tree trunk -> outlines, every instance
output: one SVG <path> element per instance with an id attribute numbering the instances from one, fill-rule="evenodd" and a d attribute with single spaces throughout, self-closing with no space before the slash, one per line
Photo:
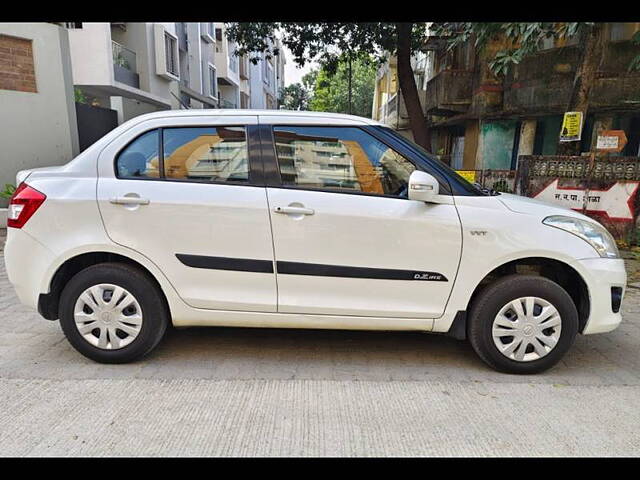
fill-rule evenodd
<path id="1" fill-rule="evenodd" d="M 597 72 L 603 59 L 605 43 L 603 23 L 596 23 L 591 29 L 584 31 L 579 40 L 579 44 L 582 46 L 576 71 L 571 96 L 566 111 L 577 111 L 582 112 L 584 124 L 588 110 L 590 93 L 595 82 Z M 559 142 L 558 149 L 558 155 L 580 155 L 581 140 L 573 142 Z"/>
<path id="2" fill-rule="evenodd" d="M 409 123 L 415 142 L 427 150 L 431 150 L 429 130 L 418 95 L 418 91 L 410 61 L 411 57 L 411 39 L 412 23 L 396 23 L 397 37 L 397 68 L 400 91 L 403 97 L 409 118 Z"/>

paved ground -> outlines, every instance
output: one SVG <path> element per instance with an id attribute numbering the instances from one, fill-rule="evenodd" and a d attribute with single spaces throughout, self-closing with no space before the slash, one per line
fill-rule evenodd
<path id="1" fill-rule="evenodd" d="M 76 353 L 66 342 L 57 322 L 48 322 L 19 304 L 0 264 L 0 455 L 127 455 L 320 456 L 487 456 L 564 456 L 568 455 L 637 456 L 640 452 L 640 289 L 630 289 L 623 305 L 625 321 L 619 329 L 609 334 L 578 338 L 565 360 L 550 372 L 536 376 L 503 375 L 486 368 L 465 342 L 424 334 L 215 328 L 172 331 L 155 353 L 137 364 L 116 366 L 97 365 Z"/>

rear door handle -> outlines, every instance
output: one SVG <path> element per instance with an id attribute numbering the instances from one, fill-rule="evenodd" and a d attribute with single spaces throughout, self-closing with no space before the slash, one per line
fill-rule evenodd
<path id="1" fill-rule="evenodd" d="M 109 199 L 110 203 L 120 205 L 147 205 L 150 203 L 149 199 L 146 199 L 138 197 L 118 196 L 120 197 L 113 197 Z"/>
<path id="2" fill-rule="evenodd" d="M 286 207 L 275 207 L 274 210 L 275 213 L 285 214 L 302 215 L 313 215 L 315 210 L 311 209 L 302 207 L 296 207 L 288 206 Z"/>

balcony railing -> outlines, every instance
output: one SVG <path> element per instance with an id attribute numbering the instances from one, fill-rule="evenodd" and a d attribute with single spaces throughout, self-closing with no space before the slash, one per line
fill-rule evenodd
<path id="1" fill-rule="evenodd" d="M 136 66 L 136 53 L 132 50 L 112 40 L 112 45 L 113 61 L 114 65 L 118 65 L 130 71 L 135 73 L 137 71 Z"/>
<path id="2" fill-rule="evenodd" d="M 389 116 L 397 115 L 398 109 L 399 92 L 396 92 L 388 101 L 386 105 L 386 115 Z"/>
<path id="3" fill-rule="evenodd" d="M 393 95 L 379 108 L 378 113 L 379 115 L 378 120 L 385 124 L 394 128 L 403 128 L 408 126 L 408 114 L 402 93 L 399 91 Z M 425 90 L 418 90 L 418 95 L 421 105 L 425 104 Z"/>
<path id="4" fill-rule="evenodd" d="M 135 88 L 139 88 L 139 77 L 137 73 L 136 57 L 136 53 L 132 50 L 112 40 L 112 53 L 114 69 L 114 79 L 119 82 L 124 83 Z"/>
<path id="5" fill-rule="evenodd" d="M 569 101 L 573 90 L 575 74 L 580 58 L 579 48 L 574 45 L 546 50 L 527 57 L 510 72 L 505 82 L 504 101 L 504 109 L 508 111 L 527 112 L 554 111 L 559 113 L 565 108 Z M 640 74 L 636 72 L 628 72 L 628 66 L 637 53 L 637 47 L 628 41 L 608 42 L 605 48 L 603 59 L 596 73 L 591 95 L 590 109 L 626 108 L 635 107 L 640 104 Z"/>
<path id="6" fill-rule="evenodd" d="M 427 82 L 426 95 L 424 110 L 427 114 L 443 115 L 447 115 L 466 112 L 470 106 L 472 98 L 472 88 L 473 72 L 464 70 L 443 70 L 437 74 Z"/>

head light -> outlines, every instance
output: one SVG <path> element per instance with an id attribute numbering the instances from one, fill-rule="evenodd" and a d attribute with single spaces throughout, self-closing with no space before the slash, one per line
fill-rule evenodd
<path id="1" fill-rule="evenodd" d="M 548 216 L 543 221 L 544 224 L 569 232 L 581 238 L 592 246 L 598 253 L 600 257 L 609 258 L 619 258 L 619 252 L 615 241 L 611 235 L 605 228 L 598 224 L 576 218 L 560 215 Z"/>

